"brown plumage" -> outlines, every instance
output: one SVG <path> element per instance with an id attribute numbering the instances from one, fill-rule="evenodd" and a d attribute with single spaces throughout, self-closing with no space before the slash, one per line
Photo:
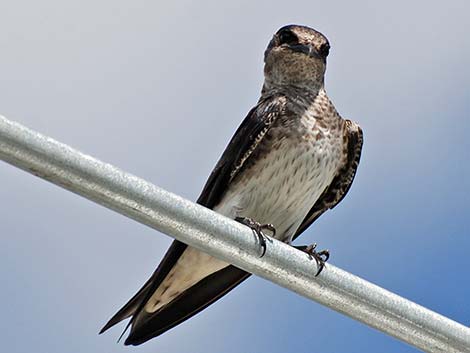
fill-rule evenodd
<path id="1" fill-rule="evenodd" d="M 276 238 L 289 243 L 298 236 L 325 211 L 332 208 L 342 200 L 352 184 L 360 158 L 362 143 L 362 132 L 358 125 L 340 117 L 324 90 L 324 76 L 329 46 L 327 39 L 320 33 L 308 27 L 291 25 L 281 28 L 273 37 L 265 53 L 265 79 L 261 97 L 237 130 L 210 176 L 197 202 L 230 218 L 248 217 L 260 223 L 272 223 L 276 229 Z M 175 240 L 156 271 L 142 288 L 103 328 L 100 333 L 130 316 L 131 331 L 124 344 L 138 345 L 161 334 L 205 308 L 246 279 L 250 274 Z"/>

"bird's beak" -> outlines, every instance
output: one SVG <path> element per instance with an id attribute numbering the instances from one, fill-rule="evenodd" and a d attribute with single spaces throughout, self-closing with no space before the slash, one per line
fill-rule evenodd
<path id="1" fill-rule="evenodd" d="M 317 50 L 312 45 L 300 44 L 292 44 L 287 46 L 290 49 L 295 52 L 297 52 L 305 54 L 313 58 L 320 58 L 320 56 Z"/>

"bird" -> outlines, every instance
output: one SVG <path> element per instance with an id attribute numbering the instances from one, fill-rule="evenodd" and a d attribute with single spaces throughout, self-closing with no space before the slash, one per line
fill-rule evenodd
<path id="1" fill-rule="evenodd" d="M 288 25 L 281 28 L 273 35 L 264 54 L 264 81 L 258 102 L 249 112 L 233 136 L 209 177 L 197 201 L 201 205 L 247 225 L 259 236 L 262 256 L 266 250 L 266 241 L 270 236 L 290 244 L 326 211 L 336 206 L 345 196 L 353 182 L 360 159 L 363 141 L 363 134 L 359 124 L 342 118 L 327 95 L 324 84 L 327 57 L 330 50 L 329 40 L 321 33 L 304 25 Z M 174 240 L 155 271 L 139 291 L 103 327 L 100 334 L 124 319 L 131 317 L 123 333 L 130 327 L 130 331 L 124 345 L 139 345 L 162 334 L 196 314 L 223 296 L 251 275 L 247 272 L 178 241 Z M 328 250 L 316 252 L 316 244 L 297 248 L 309 253 L 316 261 L 319 275 L 329 257 Z"/>

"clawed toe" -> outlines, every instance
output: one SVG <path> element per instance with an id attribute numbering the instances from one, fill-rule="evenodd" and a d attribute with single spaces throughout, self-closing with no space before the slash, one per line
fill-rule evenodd
<path id="1" fill-rule="evenodd" d="M 265 255 L 267 247 L 266 245 L 266 241 L 268 237 L 265 233 L 265 231 L 269 231 L 271 237 L 274 237 L 276 233 L 275 227 L 271 224 L 261 224 L 255 221 L 250 218 L 242 217 L 236 217 L 235 220 L 251 228 L 258 238 L 261 248 L 261 253 L 260 257 L 263 257 Z"/>
<path id="2" fill-rule="evenodd" d="M 316 243 L 306 246 L 296 246 L 296 248 L 302 251 L 303 251 L 313 258 L 316 262 L 317 266 L 317 273 L 314 275 L 317 276 L 321 273 L 325 266 L 325 264 L 328 260 L 330 256 L 329 252 L 328 250 L 324 250 L 317 252 L 316 250 L 317 244 Z"/>

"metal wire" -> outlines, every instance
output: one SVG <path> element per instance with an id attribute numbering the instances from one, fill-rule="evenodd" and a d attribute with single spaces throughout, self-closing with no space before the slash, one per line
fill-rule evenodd
<path id="1" fill-rule="evenodd" d="M 15 166 L 89 199 L 212 255 L 318 302 L 412 345 L 426 352 L 457 353 L 470 352 L 470 329 L 458 323 L 342 270 L 329 263 L 319 277 L 315 277 L 315 263 L 304 253 L 276 240 L 267 242 L 267 251 L 264 257 L 259 257 L 259 243 L 249 228 L 203 207 L 164 190 L 139 178 L 77 151 L 65 145 L 0 116 L 0 158 Z"/>

